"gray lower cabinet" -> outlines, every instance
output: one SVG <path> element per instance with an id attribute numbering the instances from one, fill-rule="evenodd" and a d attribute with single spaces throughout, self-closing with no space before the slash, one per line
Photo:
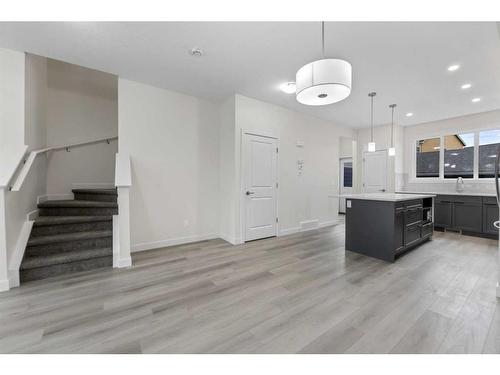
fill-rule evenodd
<path id="1" fill-rule="evenodd" d="M 434 221 L 435 227 L 456 230 L 478 234 L 494 235 L 498 235 L 498 230 L 493 226 L 493 222 L 498 220 L 498 208 L 495 198 L 490 197 L 472 196 L 463 196 L 439 195 L 435 198 L 434 211 Z"/>
<path id="2" fill-rule="evenodd" d="M 436 198 L 434 206 L 434 222 L 435 226 L 440 227 L 452 227 L 452 204 L 450 201 L 444 200 L 441 201 Z"/>
<path id="3" fill-rule="evenodd" d="M 498 229 L 494 227 L 493 223 L 498 220 L 499 216 L 499 210 L 498 205 L 495 198 L 491 197 L 484 197 L 483 200 L 483 213 L 482 228 L 482 232 L 486 234 L 497 235 L 498 233 Z"/>

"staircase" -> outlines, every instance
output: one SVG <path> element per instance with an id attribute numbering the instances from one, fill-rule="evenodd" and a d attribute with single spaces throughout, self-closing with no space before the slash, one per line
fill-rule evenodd
<path id="1" fill-rule="evenodd" d="M 20 276 L 21 282 L 36 280 L 63 274 L 112 266 L 112 215 L 117 214 L 118 210 L 116 189 L 73 189 L 75 200 L 58 200 L 48 201 L 38 204 L 39 212 L 39 217 L 35 220 L 20 269 Z"/>

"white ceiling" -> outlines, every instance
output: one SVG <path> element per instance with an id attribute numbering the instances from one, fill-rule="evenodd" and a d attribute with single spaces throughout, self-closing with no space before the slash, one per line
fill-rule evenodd
<path id="1" fill-rule="evenodd" d="M 396 121 L 403 126 L 500 108 L 500 43 L 496 25 L 492 22 L 416 23 L 330 22 L 325 25 L 326 57 L 347 59 L 353 65 L 353 87 L 351 96 L 342 102 L 323 107 L 308 107 L 297 103 L 293 95 L 286 95 L 278 90 L 279 83 L 294 80 L 295 72 L 303 65 L 321 57 L 320 22 L 239 22 L 71 23 L 0 23 L 0 46 L 29 52 L 116 74 L 122 77 L 217 101 L 238 93 L 356 128 L 369 126 L 369 91 L 376 91 L 375 106 L 375 124 L 390 122 L 389 104 L 398 103 Z M 193 46 L 201 48 L 206 52 L 202 58 L 194 58 L 187 53 Z M 445 69 L 452 63 L 459 63 L 462 68 L 452 73 Z M 466 81 L 474 86 L 466 92 L 459 88 Z M 483 99 L 478 103 L 471 103 L 471 98 L 477 96 Z M 404 117 L 405 112 L 414 112 L 413 118 Z"/>

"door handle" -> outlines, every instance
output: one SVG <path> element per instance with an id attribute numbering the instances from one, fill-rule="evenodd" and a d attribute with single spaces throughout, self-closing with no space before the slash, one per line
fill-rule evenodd
<path id="1" fill-rule="evenodd" d="M 246 192 L 247 197 L 248 196 L 254 194 L 255 194 L 255 192 L 247 191 Z"/>
<path id="2" fill-rule="evenodd" d="M 378 191 L 384 192 L 387 190 L 385 189 L 381 189 Z"/>

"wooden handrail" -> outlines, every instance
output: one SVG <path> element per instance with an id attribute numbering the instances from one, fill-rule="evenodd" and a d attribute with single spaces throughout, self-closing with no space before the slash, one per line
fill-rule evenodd
<path id="1" fill-rule="evenodd" d="M 9 187 L 9 190 L 14 191 L 19 191 L 33 164 L 38 155 L 45 154 L 52 151 L 56 151 L 65 150 L 69 152 L 72 148 L 77 148 L 94 144 L 103 143 L 111 143 L 109 142 L 119 139 L 116 135 L 115 137 L 111 137 L 94 140 L 90 141 L 82 142 L 60 146 L 55 146 L 42 149 L 34 150 L 30 152 L 27 158 L 23 158 L 24 163 L 21 168 L 15 179 L 14 183 Z"/>

